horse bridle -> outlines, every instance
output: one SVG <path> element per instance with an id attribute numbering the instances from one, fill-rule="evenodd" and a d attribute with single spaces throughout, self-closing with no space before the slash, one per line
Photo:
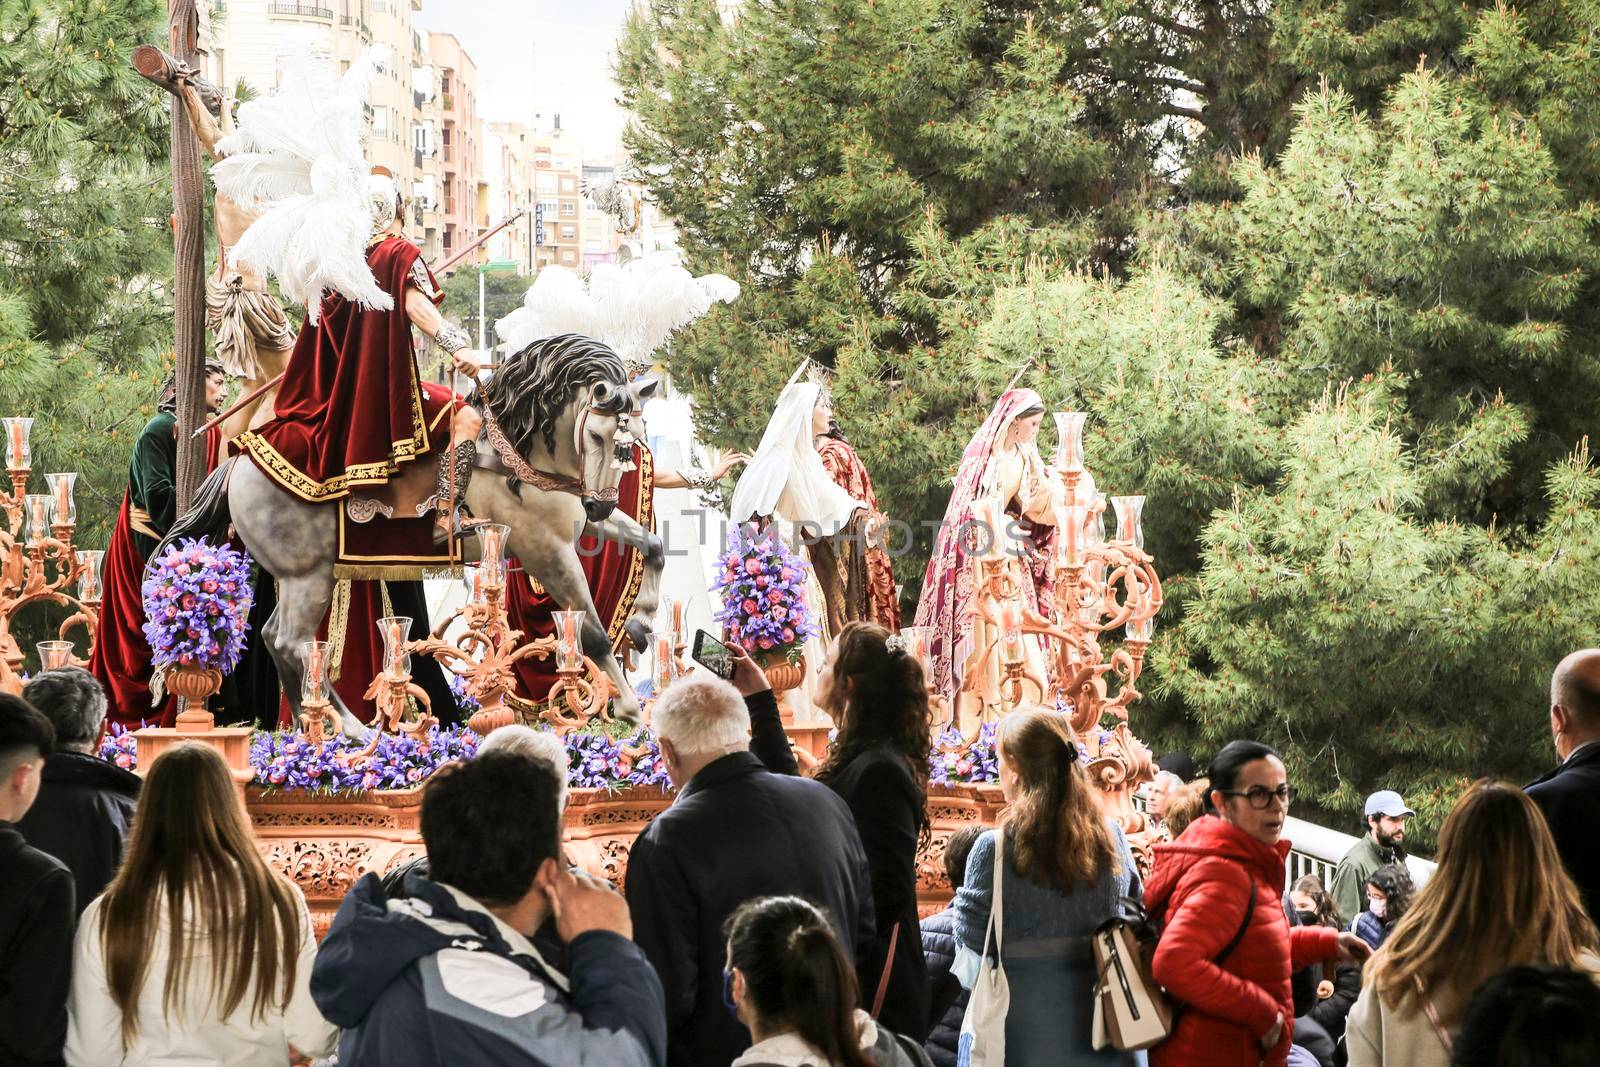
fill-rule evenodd
<path id="1" fill-rule="evenodd" d="M 587 405 L 575 424 L 574 445 L 579 464 L 579 476 L 575 479 L 532 468 L 509 441 L 494 415 L 489 398 L 480 394 L 487 441 L 504 467 L 519 480 L 541 490 L 567 493 L 604 502 L 616 502 L 619 496 L 618 487 L 596 490 L 591 496 L 587 491 L 584 456 L 583 433 L 588 417 L 592 414 L 604 416 L 612 413 L 591 404 Z M 632 452 L 639 439 L 631 427 L 631 418 L 642 417 L 642 410 L 636 409 L 615 414 L 619 424 L 613 436 L 612 468 L 624 472 L 635 469 Z"/>

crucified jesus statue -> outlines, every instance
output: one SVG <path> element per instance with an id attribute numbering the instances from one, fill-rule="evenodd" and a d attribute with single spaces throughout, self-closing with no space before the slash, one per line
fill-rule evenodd
<path id="1" fill-rule="evenodd" d="M 229 252 L 258 216 L 219 191 L 214 198 L 214 225 L 219 248 L 217 268 L 205 278 L 205 323 L 215 339 L 215 355 L 228 375 L 242 379 L 243 396 L 283 374 L 298 336 L 280 305 L 268 289 L 264 278 L 242 263 L 238 269 L 228 265 Z M 214 163 L 226 157 L 217 148 L 218 142 L 233 130 L 230 99 L 221 97 L 220 121 L 209 112 L 186 70 L 178 70 L 174 77 L 194 134 Z M 258 427 L 273 417 L 277 390 L 275 386 L 233 411 L 221 425 L 224 441 Z"/>

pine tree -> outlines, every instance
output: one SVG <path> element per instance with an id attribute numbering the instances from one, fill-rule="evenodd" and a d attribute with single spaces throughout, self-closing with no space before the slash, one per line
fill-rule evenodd
<path id="1" fill-rule="evenodd" d="M 167 287 L 171 258 L 165 100 L 130 69 L 131 47 L 163 37 L 164 7 L 153 0 L 0 0 L 0 414 L 34 416 L 34 491 L 41 491 L 45 471 L 77 471 L 78 546 L 104 548 L 123 493 L 132 443 L 154 409 L 173 326 Z M 25 649 L 60 620 L 45 611 L 25 618 L 17 635 Z"/>

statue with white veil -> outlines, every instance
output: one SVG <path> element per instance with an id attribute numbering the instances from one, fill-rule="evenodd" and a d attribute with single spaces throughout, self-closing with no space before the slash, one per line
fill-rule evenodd
<path id="1" fill-rule="evenodd" d="M 829 621 L 842 618 L 846 592 L 838 586 L 837 552 L 848 551 L 868 505 L 850 496 L 833 480 L 816 449 L 812 423 L 820 392 L 820 386 L 807 382 L 789 385 L 783 390 L 758 448 L 736 485 L 730 509 L 731 522 L 776 523 L 784 539 L 812 564 L 806 597 L 819 622 L 818 633 L 805 642 L 806 678 L 790 697 L 798 724 L 808 724 L 816 720 L 815 687 L 817 672 L 834 633 Z"/>

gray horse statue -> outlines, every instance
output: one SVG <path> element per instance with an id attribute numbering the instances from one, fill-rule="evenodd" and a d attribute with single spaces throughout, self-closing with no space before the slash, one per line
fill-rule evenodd
<path id="1" fill-rule="evenodd" d="M 479 443 L 480 468 L 467 483 L 464 499 L 474 518 L 510 527 L 508 549 L 562 606 L 587 612 L 582 637 L 585 654 L 606 671 L 619 694 L 617 714 L 636 721 L 639 707 L 592 600 L 575 547 L 583 533 L 633 547 L 645 556 L 645 578 L 625 630 L 637 649 L 644 650 L 657 603 L 664 556 L 661 539 L 615 508 L 622 459 L 631 453 L 632 432 L 617 433 L 632 421 L 658 384 L 652 378 L 631 385 L 618 355 L 604 343 L 572 333 L 539 339 L 505 360 L 473 399 L 489 426 Z M 338 508 L 344 499 L 313 505 L 285 491 L 249 461 L 236 456 L 222 463 L 198 489 L 191 509 L 175 523 L 152 560 L 178 538 L 224 537 L 229 523 L 257 562 L 278 581 L 278 604 L 262 632 L 296 719 L 300 713 L 304 645 L 313 639 L 334 595 Z M 329 694 L 348 731 L 362 736 L 366 729 L 334 692 Z M 476 539 L 469 538 L 464 547 L 470 558 L 476 551 Z"/>

